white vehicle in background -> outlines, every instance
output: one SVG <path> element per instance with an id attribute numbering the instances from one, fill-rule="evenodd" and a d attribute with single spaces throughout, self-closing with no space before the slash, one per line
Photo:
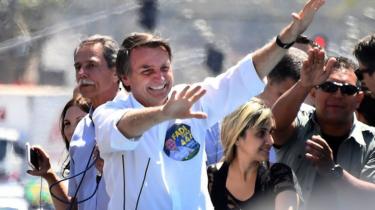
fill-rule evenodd
<path id="1" fill-rule="evenodd" d="M 25 142 L 28 141 L 32 145 L 39 145 L 48 152 L 52 166 L 57 171 L 65 157 L 65 146 L 61 138 L 59 120 L 60 114 L 65 104 L 70 98 L 72 94 L 72 90 L 68 88 L 45 86 L 0 85 L 0 145 L 6 145 L 0 147 L 0 210 L 22 209 L 24 205 L 26 200 L 28 205 L 25 209 L 52 209 L 51 204 L 49 191 L 47 183 L 41 184 L 41 179 L 27 174 L 26 171 L 28 167 L 25 156 Z M 12 200 L 14 198 L 20 199 L 18 201 Z M 3 128 L 13 128 L 11 129 L 1 129 Z M 39 192 L 42 187 L 42 193 Z"/>
<path id="2" fill-rule="evenodd" d="M 23 184 L 21 183 L 22 167 L 24 164 L 23 158 L 24 156 L 24 148 L 18 144 L 19 136 L 18 131 L 14 129 L 4 128 L 0 127 L 0 210 L 27 210 L 29 205 L 25 198 L 25 193 Z"/>

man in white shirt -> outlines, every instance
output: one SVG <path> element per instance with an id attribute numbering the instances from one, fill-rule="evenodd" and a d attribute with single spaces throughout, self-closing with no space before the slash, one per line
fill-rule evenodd
<path id="1" fill-rule="evenodd" d="M 108 103 L 98 108 L 94 114 L 95 131 L 100 151 L 105 161 L 104 169 L 107 191 L 111 195 L 109 209 L 213 209 L 208 192 L 204 149 L 205 145 L 205 135 L 208 128 L 242 104 L 261 92 L 264 86 L 262 80 L 284 55 L 299 34 L 303 33 L 311 22 L 315 13 L 325 1 L 319 0 L 310 0 L 298 14 L 294 13 L 292 22 L 280 32 L 278 36 L 262 48 L 246 56 L 237 64 L 224 73 L 214 78 L 208 78 L 203 82 L 191 85 L 184 85 L 173 87 L 173 76 L 171 62 L 172 53 L 168 44 L 160 38 L 150 34 L 133 34 L 125 39 L 119 52 L 117 60 L 117 72 L 125 87 L 131 93 L 126 97 L 116 97 L 113 102 Z M 172 159 L 164 150 L 167 139 L 172 139 L 197 151 L 188 154 L 181 160 Z"/>

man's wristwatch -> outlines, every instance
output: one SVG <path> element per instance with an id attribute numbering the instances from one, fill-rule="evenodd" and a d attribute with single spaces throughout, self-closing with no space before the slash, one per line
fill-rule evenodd
<path id="1" fill-rule="evenodd" d="M 339 180 L 340 179 L 343 177 L 343 168 L 338 164 L 336 164 L 330 169 L 328 174 L 331 179 Z"/>
<path id="2" fill-rule="evenodd" d="M 284 49 L 289 49 L 294 43 L 294 41 L 290 43 L 283 43 L 280 39 L 279 34 L 276 38 L 276 44 L 280 47 Z"/>

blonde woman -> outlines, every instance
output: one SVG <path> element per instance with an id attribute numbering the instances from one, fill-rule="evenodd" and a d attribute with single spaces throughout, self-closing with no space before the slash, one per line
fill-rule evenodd
<path id="1" fill-rule="evenodd" d="M 271 134 L 273 130 L 274 123 L 270 109 L 260 100 L 251 100 L 232 113 L 225 117 L 222 123 L 221 134 L 221 138 L 224 149 L 224 161 L 215 165 L 209 166 L 208 170 L 209 182 L 209 190 L 212 202 L 216 209 L 260 209 L 291 210 L 298 209 L 300 197 L 299 194 L 300 190 L 295 177 L 291 169 L 287 166 L 280 163 L 276 163 L 271 165 L 268 161 L 269 152 L 273 142 Z"/>

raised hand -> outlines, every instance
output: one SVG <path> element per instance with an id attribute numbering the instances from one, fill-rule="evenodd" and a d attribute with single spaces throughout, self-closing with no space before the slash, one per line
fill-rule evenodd
<path id="1" fill-rule="evenodd" d="M 304 61 L 301 72 L 301 83 L 304 87 L 311 88 L 322 83 L 327 80 L 333 69 L 333 67 L 336 61 L 334 58 L 330 58 L 326 64 L 325 66 L 325 59 L 324 61 L 325 55 L 324 51 L 320 49 L 314 48 L 315 49 L 309 51 L 309 55 L 307 60 L 305 61 Z"/>
<path id="2" fill-rule="evenodd" d="M 49 157 L 47 153 L 41 148 L 37 146 L 33 146 L 32 148 L 38 155 L 38 159 L 39 167 L 38 169 L 28 170 L 27 173 L 34 176 L 40 176 L 44 178 L 52 171 Z"/>
<path id="3" fill-rule="evenodd" d="M 333 154 L 332 150 L 326 141 L 319 136 L 312 136 L 312 138 L 306 141 L 306 149 L 305 147 L 306 152 L 305 157 L 313 163 L 313 164 L 317 169 L 320 174 L 324 176 L 324 175 L 328 174 L 329 170 L 333 167 L 335 163 L 333 159 Z"/>
<path id="4" fill-rule="evenodd" d="M 192 113 L 191 108 L 195 102 L 201 98 L 206 92 L 201 86 L 191 87 L 188 84 L 181 92 L 173 91 L 171 95 L 162 109 L 164 114 L 169 118 L 172 119 L 176 119 L 195 118 L 202 119 L 207 117 L 206 113 L 200 112 L 193 112 Z"/>
<path id="5" fill-rule="evenodd" d="M 305 4 L 304 8 L 297 13 L 292 13 L 293 21 L 291 27 L 293 35 L 296 37 L 304 32 L 308 27 L 312 21 L 315 14 L 318 10 L 325 2 L 324 0 L 310 0 Z"/>

